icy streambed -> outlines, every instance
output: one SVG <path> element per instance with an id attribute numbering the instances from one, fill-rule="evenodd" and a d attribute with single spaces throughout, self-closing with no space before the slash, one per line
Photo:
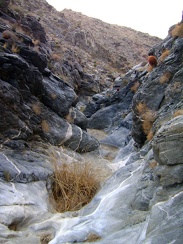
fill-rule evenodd
<path id="1" fill-rule="evenodd" d="M 133 243 L 137 243 L 139 238 L 142 238 L 142 232 L 146 225 L 141 223 L 145 221 L 144 212 L 140 213 L 132 210 L 131 206 L 137 187 L 137 182 L 142 172 L 143 166 L 143 160 L 140 160 L 132 164 L 121 168 L 103 184 L 102 188 L 94 198 L 91 203 L 78 212 L 76 213 L 61 214 L 56 214 L 42 223 L 35 224 L 31 228 L 32 231 L 37 232 L 50 229 L 54 229 L 55 233 L 55 236 L 53 240 L 48 243 L 52 244 L 65 243 L 81 242 L 81 243 L 85 241 L 92 235 L 99 237 L 96 243 L 113 243 L 114 239 L 116 243 Z M 75 217 L 72 215 L 78 215 Z M 129 237 L 129 232 L 131 233 Z M 121 239 L 123 235 L 123 240 Z"/>
<path id="2" fill-rule="evenodd" d="M 75 212 L 57 213 L 52 209 L 49 200 L 46 181 L 42 180 L 23 183 L 11 182 L 0 180 L 0 243 L 13 244 L 27 243 L 28 244 L 46 244 L 95 243 L 106 244 L 110 243 L 119 244 L 142 244 L 159 243 L 163 244 L 172 243 L 182 243 L 183 237 L 183 195 L 182 188 L 163 189 L 153 177 L 150 163 L 154 153 L 148 148 L 141 149 L 141 153 L 131 150 L 132 142 L 124 148 L 110 151 L 111 147 L 104 146 L 101 150 L 99 155 L 91 153 L 85 155 L 88 160 L 93 160 L 97 170 L 106 173 L 105 167 L 107 167 L 111 176 L 102 184 L 101 188 L 90 203 L 80 210 Z M 58 155 L 64 160 L 72 161 L 77 155 L 69 155 L 63 151 Z M 28 167 L 30 163 L 26 164 L 23 160 L 23 164 L 12 168 L 15 172 L 15 176 L 19 175 L 20 167 Z M 13 161 L 6 157 L 2 153 L 3 164 L 12 166 Z M 43 178 L 42 173 L 47 171 L 46 161 L 45 160 L 39 172 Z M 38 173 L 37 162 L 35 162 L 35 169 L 32 161 L 32 171 Z M 28 168 L 20 168 L 25 172 L 29 173 Z M 147 202 L 148 208 L 142 209 Z M 78 156 L 78 160 L 82 159 Z"/>
<path id="3" fill-rule="evenodd" d="M 138 188 L 138 181 L 142 173 L 144 165 L 144 159 L 139 158 L 132 163 L 130 158 L 131 154 L 126 153 L 123 157 L 116 158 L 119 149 L 113 148 L 104 145 L 101 149 L 100 153 L 97 157 L 91 153 L 85 155 L 88 160 L 94 160 L 95 165 L 97 165 L 96 170 L 101 170 L 102 175 L 105 167 L 114 172 L 103 184 L 101 188 L 94 198 L 89 204 L 79 211 L 75 212 L 59 213 L 55 213 L 51 208 L 48 197 L 46 182 L 44 181 L 31 182 L 26 184 L 20 183 L 6 183 L 0 182 L 0 190 L 1 194 L 0 203 L 0 215 L 1 219 L 0 230 L 0 243 L 14 244 L 23 242 L 30 243 L 44 243 L 57 244 L 78 242 L 81 243 L 85 242 L 100 243 L 135 243 L 142 238 L 142 234 L 144 229 L 147 212 L 133 210 L 131 205 Z M 62 153 L 60 156 L 65 157 L 69 160 L 76 155 L 69 157 Z M 6 163 L 10 163 L 9 158 Z"/>

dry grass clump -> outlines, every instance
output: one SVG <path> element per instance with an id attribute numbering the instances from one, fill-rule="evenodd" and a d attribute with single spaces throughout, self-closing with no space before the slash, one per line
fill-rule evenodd
<path id="1" fill-rule="evenodd" d="M 46 120 L 42 120 L 41 123 L 42 130 L 46 133 L 47 133 L 51 130 L 50 129 L 48 122 Z"/>
<path id="2" fill-rule="evenodd" d="M 183 23 L 181 22 L 176 25 L 175 26 L 171 31 L 172 38 L 173 37 L 183 37 Z"/>
<path id="3" fill-rule="evenodd" d="M 149 134 L 151 130 L 154 120 L 155 122 L 156 116 L 156 112 L 152 110 L 149 109 L 145 103 L 141 102 L 137 105 L 137 110 L 140 118 L 142 122 L 142 127 L 145 135 L 149 137 L 150 140 L 150 134 Z"/>
<path id="4" fill-rule="evenodd" d="M 140 85 L 140 84 L 137 80 L 131 88 L 131 91 L 135 93 L 136 93 L 136 92 L 138 89 Z"/>
<path id="5" fill-rule="evenodd" d="M 52 92 L 51 97 L 54 101 L 57 97 L 57 94 L 53 93 Z"/>
<path id="6" fill-rule="evenodd" d="M 32 39 L 32 43 L 36 46 L 39 46 L 40 44 L 40 40 L 36 39 Z"/>
<path id="7" fill-rule="evenodd" d="M 92 242 L 100 240 L 102 238 L 97 234 L 93 233 L 89 233 L 89 235 L 88 235 L 86 240 L 83 242 Z"/>
<path id="8" fill-rule="evenodd" d="M 154 160 L 153 160 L 149 163 L 149 167 L 152 169 L 153 169 L 159 164 Z"/>
<path id="9" fill-rule="evenodd" d="M 16 38 L 15 34 L 11 31 L 10 30 L 6 30 L 2 32 L 2 37 L 5 39 L 10 39 L 10 38 L 15 40 Z"/>
<path id="10" fill-rule="evenodd" d="M 154 134 L 152 130 L 153 129 L 151 129 L 146 137 L 148 141 L 151 141 L 153 138 Z"/>
<path id="11" fill-rule="evenodd" d="M 169 71 L 167 71 L 160 77 L 159 81 L 162 85 L 163 84 L 167 82 L 171 79 L 172 75 Z"/>
<path id="12" fill-rule="evenodd" d="M 174 93 L 178 93 L 182 91 L 182 86 L 181 82 L 175 81 L 171 86 L 171 92 Z"/>
<path id="13" fill-rule="evenodd" d="M 173 116 L 174 118 L 180 115 L 183 115 L 183 109 L 180 109 L 175 111 Z"/>
<path id="14" fill-rule="evenodd" d="M 41 113 L 41 107 L 39 103 L 36 103 L 32 105 L 32 109 L 33 111 L 36 115 L 40 115 Z M 44 123 L 44 122 L 43 121 L 43 123 Z"/>
<path id="15" fill-rule="evenodd" d="M 61 60 L 61 56 L 58 54 L 55 53 L 51 55 L 51 59 L 55 61 L 60 61 Z"/>
<path id="16" fill-rule="evenodd" d="M 52 193 L 54 200 L 55 209 L 59 212 L 74 211 L 78 210 L 85 205 L 89 203 L 98 190 L 100 185 L 100 181 L 98 172 L 94 172 L 94 171 L 89 163 L 82 164 L 78 163 L 74 163 L 68 164 L 65 163 L 59 166 L 55 164 L 55 170 L 53 178 Z"/>
<path id="17" fill-rule="evenodd" d="M 52 235 L 50 234 L 44 234 L 40 236 L 40 243 L 43 244 L 48 244 L 52 239 Z"/>
<path id="18" fill-rule="evenodd" d="M 148 65 L 147 68 L 147 72 L 149 73 L 153 71 L 154 67 L 150 65 Z"/>
<path id="19" fill-rule="evenodd" d="M 12 9 L 19 14 L 19 15 L 24 16 L 25 12 L 27 12 L 27 10 L 26 9 L 21 7 L 20 5 L 16 5 L 12 3 L 10 3 L 10 5 L 11 9 Z"/>
<path id="20" fill-rule="evenodd" d="M 149 66 L 150 64 L 153 68 L 157 66 L 157 58 L 155 56 L 151 55 L 149 57 L 148 55 L 148 60 Z"/>
<path id="21" fill-rule="evenodd" d="M 166 57 L 170 54 L 170 50 L 166 49 L 162 52 L 162 53 L 160 57 L 159 56 L 159 61 L 162 62 L 164 61 Z"/>
<path id="22" fill-rule="evenodd" d="M 19 53 L 20 50 L 19 49 L 17 45 L 15 44 L 13 44 L 11 48 L 11 51 L 14 53 Z"/>

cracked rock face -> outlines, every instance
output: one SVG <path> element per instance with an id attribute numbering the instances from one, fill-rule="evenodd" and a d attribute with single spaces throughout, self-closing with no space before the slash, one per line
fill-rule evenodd
<path id="1" fill-rule="evenodd" d="M 153 147 L 155 160 L 159 163 L 159 165 L 156 170 L 156 174 L 160 177 L 161 184 L 164 186 L 168 186 L 183 182 L 183 116 L 181 115 L 164 124 L 159 130 L 153 140 Z"/>
<path id="2" fill-rule="evenodd" d="M 75 108 L 76 114 L 75 118 L 70 125 L 65 119 L 65 115 L 69 114 L 69 111 L 76 102 L 77 96 L 72 88 L 62 80 L 46 70 L 47 62 L 46 55 L 43 53 L 39 53 L 32 50 L 30 45 L 20 42 L 16 37 L 18 53 L 13 54 L 10 50 L 6 50 L 0 53 L 0 61 L 1 65 L 0 70 L 0 101 L 1 105 L 0 110 L 0 123 L 1 143 L 6 143 L 6 145 L 13 146 L 12 140 L 28 140 L 30 137 L 39 135 L 42 139 L 47 141 L 54 145 L 60 145 L 64 144 L 73 149 L 82 152 L 95 150 L 99 145 L 97 140 L 89 135 L 84 131 L 82 129 L 86 129 L 86 119 L 84 115 Z M 15 38 L 15 34 L 10 33 L 14 36 L 9 38 Z M 1 41 L 6 41 L 5 39 L 1 37 Z M 75 143 L 70 143 L 71 139 Z M 15 142 L 14 145 L 19 143 Z"/>

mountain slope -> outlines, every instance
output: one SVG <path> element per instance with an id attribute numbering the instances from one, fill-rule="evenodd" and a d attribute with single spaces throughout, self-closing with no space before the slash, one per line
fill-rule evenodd
<path id="1" fill-rule="evenodd" d="M 80 13 L 65 9 L 63 12 L 66 19 L 72 24 L 72 29 L 74 26 L 76 27 L 75 32 L 70 40 L 73 40 L 74 44 L 87 51 L 93 56 L 102 60 L 109 64 L 111 66 L 123 71 L 127 71 L 131 67 L 138 63 L 143 61 L 147 56 L 148 50 L 154 45 L 160 41 L 160 39 L 156 37 L 149 36 L 148 34 L 142 33 L 129 28 L 116 25 L 112 25 L 104 22 L 98 19 L 88 17 Z"/>
<path id="2" fill-rule="evenodd" d="M 114 79 L 122 73 L 126 72 L 136 64 L 145 61 L 150 48 L 159 42 L 161 39 L 130 29 L 130 28 L 107 24 L 100 20 L 88 17 L 80 13 L 74 12 L 70 10 L 65 10 L 61 12 L 57 11 L 44 0 L 34 0 L 29 3 L 24 0 L 12 1 L 12 8 L 22 16 L 28 15 L 32 15 L 36 17 L 44 28 L 47 34 L 47 40 L 50 47 L 50 53 L 49 68 L 55 73 L 63 78 L 72 85 L 74 89 L 78 92 L 78 85 L 76 79 L 81 83 L 84 77 L 80 73 L 76 75 L 73 67 L 77 62 L 77 67 L 85 73 L 90 74 L 99 88 L 92 92 L 99 92 L 106 87 L 110 87 Z"/>

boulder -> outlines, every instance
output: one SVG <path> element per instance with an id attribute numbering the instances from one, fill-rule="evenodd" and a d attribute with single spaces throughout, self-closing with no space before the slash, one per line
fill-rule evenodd
<path id="1" fill-rule="evenodd" d="M 74 107 L 70 107 L 69 112 L 66 116 L 67 117 L 65 117 L 68 122 L 71 123 L 72 123 L 80 127 L 81 129 L 86 130 L 87 128 L 87 124 L 88 122 L 86 117 L 81 111 Z"/>
<path id="2" fill-rule="evenodd" d="M 183 192 L 179 192 L 174 196 L 171 197 L 166 201 L 161 202 L 155 205 L 152 209 L 149 219 L 146 231 L 146 239 L 141 242 L 142 243 L 170 243 L 174 242 L 177 243 L 181 243 L 183 239 L 182 227 L 183 223 L 183 212 L 182 208 L 183 196 Z"/>
<path id="3" fill-rule="evenodd" d="M 46 33 L 44 29 L 40 23 L 39 20 L 38 20 L 33 16 L 27 15 L 26 18 L 23 19 L 22 22 L 23 25 L 29 27 L 32 32 L 33 36 L 36 40 L 40 40 L 42 43 L 46 43 L 47 39 L 46 38 Z"/>
<path id="4" fill-rule="evenodd" d="M 10 0 L 0 0 L 0 10 L 3 10 L 1 11 L 6 12 L 8 7 L 10 3 Z"/>
<path id="5" fill-rule="evenodd" d="M 183 115 L 181 115 L 174 118 L 166 123 L 160 128 L 156 134 L 153 139 L 153 148 L 155 160 L 161 165 L 166 165 L 171 166 L 181 164 L 183 164 Z"/>

